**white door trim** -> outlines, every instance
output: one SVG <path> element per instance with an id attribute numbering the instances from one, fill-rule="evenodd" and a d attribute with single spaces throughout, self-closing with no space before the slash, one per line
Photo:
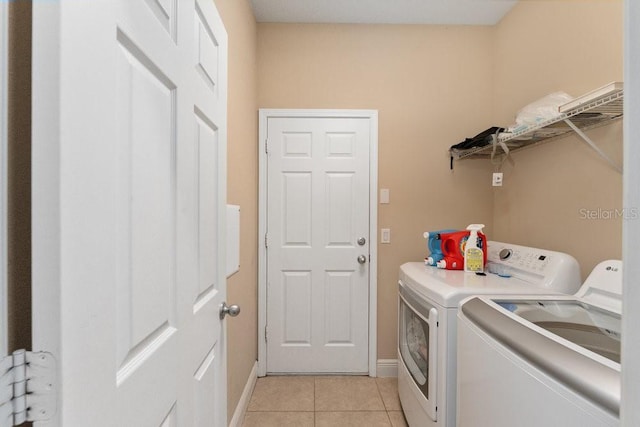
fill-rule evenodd
<path id="1" fill-rule="evenodd" d="M 265 334 L 267 306 L 266 301 L 267 294 L 266 289 L 267 265 L 265 238 L 267 227 L 267 158 L 265 146 L 267 137 L 267 121 L 269 117 L 288 118 L 298 118 L 302 117 L 317 118 L 368 118 L 370 122 L 370 134 L 371 138 L 370 153 L 370 175 L 369 179 L 370 203 L 369 211 L 370 225 L 369 319 L 369 375 L 375 378 L 377 366 L 377 228 L 378 146 L 378 110 L 340 110 L 318 109 L 259 109 L 259 138 L 258 142 L 259 160 L 259 213 L 258 238 L 258 376 L 265 376 L 267 367 L 266 352 L 267 348 Z"/>
<path id="2" fill-rule="evenodd" d="M 623 247 L 622 251 L 623 267 L 623 297 L 622 338 L 622 380 L 620 418 L 622 427 L 638 426 L 640 422 L 640 413 L 635 404 L 640 400 L 640 331 L 636 326 L 640 320 L 640 314 L 635 310 L 640 299 L 640 291 L 637 286 L 637 281 L 640 276 L 640 223 L 629 214 L 623 222 Z M 640 163 L 640 148 L 637 143 L 640 136 L 640 123 L 632 119 L 640 112 L 640 79 L 637 74 L 640 70 L 639 38 L 640 29 L 634 25 L 640 18 L 640 4 L 634 0 L 626 0 L 624 6 L 624 77 L 625 85 L 623 135 L 623 155 L 624 163 L 623 186 L 623 207 L 629 212 L 634 212 L 640 205 L 640 194 L 637 184 L 640 174 L 638 167 Z"/>
<path id="3" fill-rule="evenodd" d="M 8 101 L 7 97 L 8 81 L 8 2 L 0 2 L 0 184 L 0 306 L 0 349 L 0 357 L 6 354 L 8 349 L 7 279 L 7 191 L 8 143 L 7 138 L 8 116 Z"/>

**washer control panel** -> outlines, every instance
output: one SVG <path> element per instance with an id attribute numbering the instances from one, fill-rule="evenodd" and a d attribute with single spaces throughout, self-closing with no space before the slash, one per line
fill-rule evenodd
<path id="1" fill-rule="evenodd" d="M 581 285 L 579 266 L 575 258 L 567 254 L 558 252 L 506 243 L 493 241 L 489 241 L 487 259 L 489 264 L 489 271 L 492 271 L 491 264 L 499 266 L 497 270 L 508 276 L 516 277 L 541 287 L 545 287 L 555 291 L 571 294 L 575 293 Z"/>

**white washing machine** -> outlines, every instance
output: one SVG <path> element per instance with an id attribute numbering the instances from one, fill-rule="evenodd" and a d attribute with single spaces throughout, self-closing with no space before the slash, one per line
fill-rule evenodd
<path id="1" fill-rule="evenodd" d="M 437 426 L 442 427 L 456 427 L 456 334 L 457 312 L 460 301 L 471 295 L 574 294 L 581 284 L 577 260 L 567 254 L 491 241 L 488 244 L 488 261 L 494 266 L 501 267 L 501 273 L 512 277 L 504 277 L 488 273 L 484 276 L 460 271 L 441 270 L 418 262 L 409 262 L 400 267 L 399 294 L 398 387 L 402 407 L 409 425 L 413 427 Z"/>
<path id="2" fill-rule="evenodd" d="M 542 426 L 585 427 L 618 426 L 620 402 L 620 340 L 622 293 L 622 263 L 618 261 L 604 261 L 595 268 L 575 296 L 520 296 L 474 297 L 462 302 L 458 323 L 458 422 L 460 427 L 535 427 Z"/>

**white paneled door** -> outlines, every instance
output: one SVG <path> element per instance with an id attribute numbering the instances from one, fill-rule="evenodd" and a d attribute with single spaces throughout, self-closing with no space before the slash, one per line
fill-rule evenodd
<path id="1" fill-rule="evenodd" d="M 58 362 L 58 410 L 51 420 L 37 424 L 43 426 L 226 426 L 226 372 L 224 327 L 219 315 L 225 296 L 226 129 L 227 35 L 212 0 L 62 0 L 53 2 L 34 2 L 33 130 L 33 348 L 51 352 Z"/>
<path id="2" fill-rule="evenodd" d="M 369 369 L 369 285 L 370 267 L 369 192 L 371 122 L 369 118 L 351 117 L 269 117 L 267 123 L 268 144 L 267 233 L 267 373 L 367 373 Z"/>

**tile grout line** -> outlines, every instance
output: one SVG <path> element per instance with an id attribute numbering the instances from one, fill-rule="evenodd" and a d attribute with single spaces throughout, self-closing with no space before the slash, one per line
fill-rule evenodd
<path id="1" fill-rule="evenodd" d="M 376 388 L 378 392 L 380 398 L 382 402 L 384 410 L 387 411 L 388 411 L 388 409 L 384 398 L 380 389 L 380 387 L 376 376 L 375 380 Z"/>
<path id="2" fill-rule="evenodd" d="M 390 427 L 393 427 L 393 423 L 391 419 L 387 405 L 380 389 L 380 386 L 377 377 L 376 377 L 375 381 L 377 389 L 383 404 L 383 406 L 385 410 Z"/>

